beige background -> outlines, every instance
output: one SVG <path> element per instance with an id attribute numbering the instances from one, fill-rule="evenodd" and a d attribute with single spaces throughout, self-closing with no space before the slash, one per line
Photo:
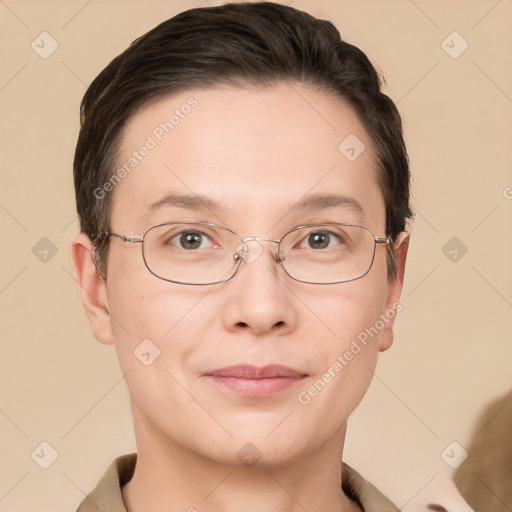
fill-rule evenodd
<path id="1" fill-rule="evenodd" d="M 382 355 L 370 391 L 349 424 L 346 459 L 407 512 L 412 511 L 435 481 L 451 471 L 440 454 L 453 440 L 467 447 L 474 433 L 473 424 L 484 405 L 510 389 L 512 281 L 512 190 L 510 129 L 512 104 L 512 76 L 510 65 L 512 4 L 509 0 L 453 1 L 330 1 L 294 0 L 291 5 L 335 22 L 346 40 L 362 48 L 382 69 L 388 82 L 387 92 L 397 103 L 403 117 L 413 171 L 413 204 L 418 216 L 412 230 L 412 242 L 394 348 Z M 2 65 L 0 79 L 0 104 L 2 124 L 0 215 L 3 236 L 0 283 L 2 338 L 0 417 L 1 438 L 0 511 L 71 511 L 77 506 L 115 456 L 135 449 L 127 394 L 112 347 L 105 347 L 93 339 L 72 275 L 68 244 L 77 227 L 72 178 L 72 160 L 78 129 L 78 104 L 92 78 L 135 38 L 183 9 L 221 2 L 194 0 L 138 2 L 120 1 L 5 1 L 0 1 Z M 60 46 L 48 59 L 42 59 L 30 46 L 42 31 L 48 31 Z M 43 440 L 59 452 L 56 462 L 43 470 L 30 456 Z M 470 46 L 455 60 L 440 44 L 456 30 Z M 453 263 L 441 250 L 453 236 L 467 247 L 467 253 Z M 43 262 L 32 251 L 43 236 L 51 240 L 58 252 Z M 451 38 L 452 52 L 462 48 L 462 40 Z"/>

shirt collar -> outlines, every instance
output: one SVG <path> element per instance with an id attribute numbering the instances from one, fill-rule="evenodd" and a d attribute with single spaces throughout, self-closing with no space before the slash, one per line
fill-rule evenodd
<path id="1" fill-rule="evenodd" d="M 121 488 L 132 478 L 135 468 L 137 457 L 137 453 L 130 453 L 117 458 L 111 463 L 93 491 L 85 498 L 76 512 L 98 512 L 98 508 L 102 512 L 127 512 L 122 496 Z M 342 488 L 345 493 L 360 506 L 363 512 L 401 512 L 387 498 L 370 483 L 365 480 L 361 475 L 347 464 L 342 463 Z"/>

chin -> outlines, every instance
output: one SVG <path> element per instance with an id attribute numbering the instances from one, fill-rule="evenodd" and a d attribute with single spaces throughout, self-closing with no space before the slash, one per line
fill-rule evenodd
<path id="1" fill-rule="evenodd" d="M 233 438 L 220 434 L 221 438 L 214 439 L 209 436 L 210 444 L 201 450 L 207 457 L 220 463 L 234 466 L 259 467 L 280 467 L 292 464 L 316 450 L 327 440 L 318 436 L 318 431 L 316 436 L 308 439 L 303 432 L 299 433 L 291 431 L 283 426 L 275 427 L 280 422 L 274 422 L 272 428 L 253 426 L 253 428 L 237 432 L 226 427 L 232 433 Z"/>

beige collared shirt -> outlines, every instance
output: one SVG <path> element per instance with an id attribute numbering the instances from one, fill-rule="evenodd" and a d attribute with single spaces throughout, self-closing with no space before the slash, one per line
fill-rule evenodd
<path id="1" fill-rule="evenodd" d="M 122 512 L 127 512 L 122 498 L 121 487 L 133 477 L 137 457 L 136 452 L 119 457 L 112 462 L 95 488 L 83 501 L 76 512 Z M 365 480 L 362 476 L 349 466 L 343 463 L 342 470 L 342 488 L 345 493 L 358 504 L 364 512 L 401 512 L 392 503 L 371 484 Z"/>

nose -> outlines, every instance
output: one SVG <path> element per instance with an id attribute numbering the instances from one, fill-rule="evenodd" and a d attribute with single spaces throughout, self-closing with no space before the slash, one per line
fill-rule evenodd
<path id="1" fill-rule="evenodd" d="M 285 273 L 280 265 L 275 243 L 279 241 L 271 239 L 251 237 L 244 239 L 243 249 L 239 252 L 243 260 L 236 276 L 225 284 L 228 298 L 226 306 L 223 310 L 223 321 L 226 328 L 233 332 L 249 332 L 254 335 L 277 334 L 282 335 L 293 331 L 297 324 L 297 298 L 292 292 Z"/>

